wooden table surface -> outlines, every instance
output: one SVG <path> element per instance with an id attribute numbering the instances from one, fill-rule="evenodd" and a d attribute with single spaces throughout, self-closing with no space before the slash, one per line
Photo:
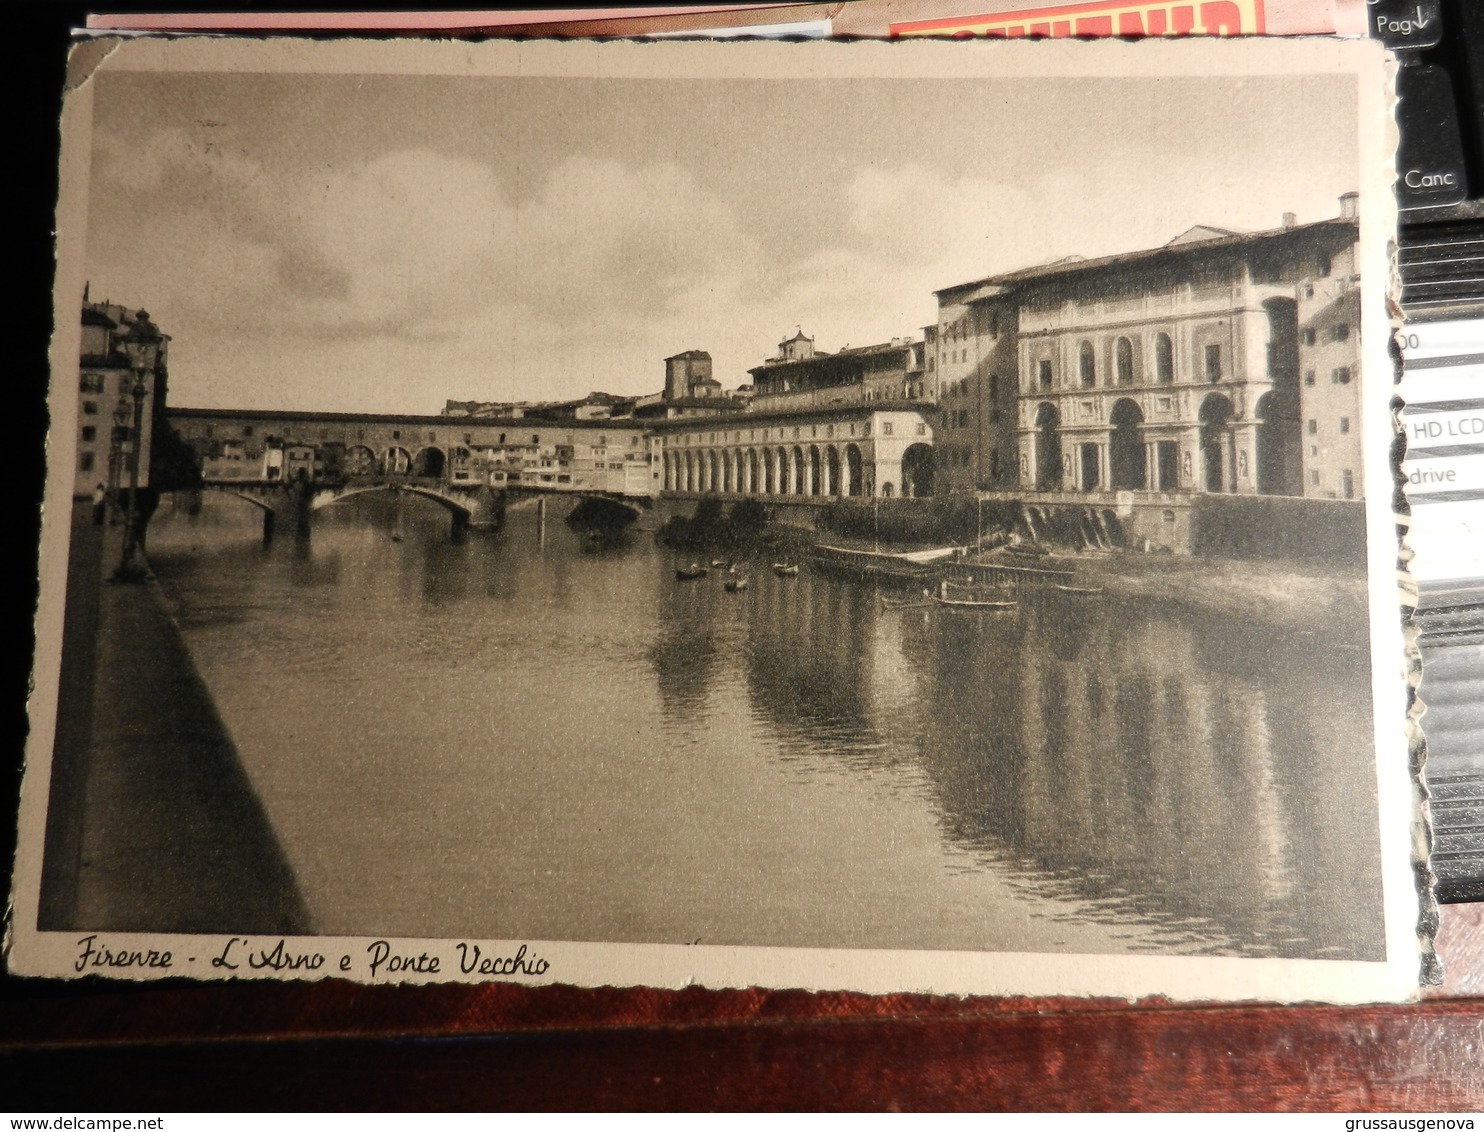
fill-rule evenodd
<path id="1" fill-rule="evenodd" d="M 1437 945 L 1446 980 L 1416 1003 L 1398 1006 L 1188 1006 L 1100 1001 L 948 998 L 783 992 L 635 991 L 489 986 L 367 987 L 342 983 L 196 984 L 53 983 L 7 979 L 0 1008 L 0 1079 L 7 1081 L 5 1106 L 40 1110 L 397 1109 L 709 1109 L 1268 1110 L 1455 1111 L 1484 1109 L 1484 904 L 1442 907 Z"/>

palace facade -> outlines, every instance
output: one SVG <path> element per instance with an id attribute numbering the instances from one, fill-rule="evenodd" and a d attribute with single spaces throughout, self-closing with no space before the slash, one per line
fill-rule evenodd
<path id="1" fill-rule="evenodd" d="M 1250 234 L 1198 226 L 1159 248 L 1088 260 L 1072 259 L 990 277 L 939 292 L 938 368 L 948 483 L 959 489 L 1016 486 L 1021 490 L 1064 493 L 1127 492 L 1264 494 L 1349 499 L 1363 495 L 1360 442 L 1360 295 L 1356 256 L 1358 224 L 1354 194 L 1343 197 L 1337 218 L 1298 226 L 1290 214 L 1279 229 Z"/>

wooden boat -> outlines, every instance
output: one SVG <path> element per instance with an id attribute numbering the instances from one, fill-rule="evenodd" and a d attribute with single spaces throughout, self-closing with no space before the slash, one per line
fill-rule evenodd
<path id="1" fill-rule="evenodd" d="M 675 569 L 676 579 L 682 581 L 699 579 L 707 574 L 707 567 L 698 562 L 685 566 L 677 565 Z"/>
<path id="2" fill-rule="evenodd" d="M 1016 608 L 1017 602 L 1012 600 L 956 599 L 934 595 L 932 600 L 939 606 L 955 611 L 965 611 L 970 612 L 1004 610 Z"/>
<path id="3" fill-rule="evenodd" d="M 725 560 L 719 559 L 715 559 L 710 562 L 710 567 L 718 569 L 726 568 L 728 564 Z"/>
<path id="4" fill-rule="evenodd" d="M 861 577 L 897 582 L 928 582 L 937 576 L 941 564 L 959 553 L 960 547 L 946 547 L 914 552 L 888 553 L 822 545 L 818 545 L 811 551 L 813 560 L 824 569 Z"/>
<path id="5" fill-rule="evenodd" d="M 793 577 L 799 575 L 800 569 L 798 564 L 789 564 L 778 562 L 772 564 L 773 572 L 777 575 L 783 577 Z"/>
<path id="6" fill-rule="evenodd" d="M 983 597 L 976 595 L 954 598 L 949 596 L 950 584 L 944 579 L 935 594 L 925 590 L 924 595 L 930 597 L 937 605 L 956 611 L 986 611 L 1010 609 L 1016 606 L 1016 600 Z"/>
<path id="7" fill-rule="evenodd" d="M 724 584 L 724 589 L 728 592 L 740 592 L 746 590 L 749 583 L 747 576 L 743 575 L 736 576 L 727 578 Z"/>
<path id="8" fill-rule="evenodd" d="M 1088 587 L 1057 584 L 1053 587 L 1058 591 L 1071 594 L 1084 595 L 1098 595 L 1104 592 L 1102 587 Z"/>
<path id="9" fill-rule="evenodd" d="M 955 562 L 947 567 L 945 573 L 951 582 L 960 585 L 1005 588 L 1015 591 L 1033 591 L 1073 585 L 1077 576 L 1073 570 L 1050 569 L 990 561 Z"/>
<path id="10" fill-rule="evenodd" d="M 931 607 L 935 603 L 930 592 L 924 591 L 921 599 L 891 599 L 884 595 L 879 598 L 881 605 L 884 610 L 890 611 Z"/>

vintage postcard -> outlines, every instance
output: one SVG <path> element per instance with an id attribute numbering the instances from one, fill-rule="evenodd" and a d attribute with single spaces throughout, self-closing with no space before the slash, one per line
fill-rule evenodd
<path id="1" fill-rule="evenodd" d="M 298 42 L 101 39 L 78 47 L 67 101 L 38 651 L 7 961 L 22 975 L 562 983 L 1350 1001 L 1407 998 L 1421 958 L 1392 493 L 1387 247 L 1394 234 L 1390 62 L 1374 42 Z"/>

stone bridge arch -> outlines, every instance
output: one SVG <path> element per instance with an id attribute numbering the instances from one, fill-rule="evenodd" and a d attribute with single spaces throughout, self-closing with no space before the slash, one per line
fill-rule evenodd
<path id="1" fill-rule="evenodd" d="M 503 496 L 480 488 L 461 490 L 455 494 L 426 485 L 392 482 L 352 483 L 315 492 L 309 506 L 310 511 L 319 510 L 361 496 L 379 493 L 397 495 L 409 495 L 432 501 L 450 514 L 451 537 L 458 539 L 469 526 L 499 527 L 503 511 Z"/>

